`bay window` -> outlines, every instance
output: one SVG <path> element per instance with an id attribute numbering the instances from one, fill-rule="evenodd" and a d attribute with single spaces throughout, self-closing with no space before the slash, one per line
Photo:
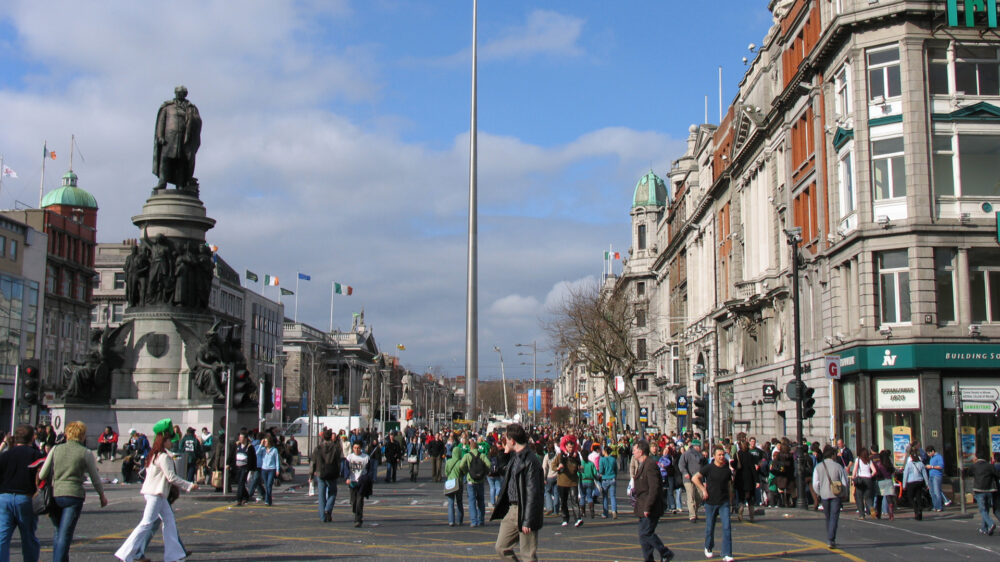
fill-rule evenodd
<path id="1" fill-rule="evenodd" d="M 880 323 L 887 324 L 910 323 L 910 313 L 908 256 L 907 249 L 881 252 L 877 256 L 877 265 L 879 284 Z"/>

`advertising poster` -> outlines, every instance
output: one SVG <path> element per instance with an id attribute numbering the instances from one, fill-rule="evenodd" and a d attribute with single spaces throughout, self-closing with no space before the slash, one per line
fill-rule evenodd
<path id="1" fill-rule="evenodd" d="M 904 467 L 907 457 L 907 451 L 911 442 L 911 428 L 906 426 L 896 426 L 892 428 L 893 444 L 893 454 L 895 466 L 900 469 Z"/>
<path id="2" fill-rule="evenodd" d="M 969 426 L 963 426 L 961 429 L 961 442 L 963 462 L 971 464 L 973 462 L 976 449 L 975 436 L 975 427 Z"/>
<path id="3" fill-rule="evenodd" d="M 991 453 L 1000 453 L 1000 426 L 989 426 L 990 440 L 990 447 Z"/>

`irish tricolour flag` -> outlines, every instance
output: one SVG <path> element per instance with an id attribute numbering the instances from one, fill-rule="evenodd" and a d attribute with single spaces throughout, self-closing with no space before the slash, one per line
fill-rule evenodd
<path id="1" fill-rule="evenodd" d="M 264 286 L 279 286 L 279 278 L 275 276 L 265 275 L 264 278 Z"/>

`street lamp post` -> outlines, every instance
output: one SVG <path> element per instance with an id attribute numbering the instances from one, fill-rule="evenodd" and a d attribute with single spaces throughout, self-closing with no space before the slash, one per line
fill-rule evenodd
<path id="1" fill-rule="evenodd" d="M 510 415 L 509 413 L 508 400 L 506 389 L 505 374 L 502 352 L 499 346 L 494 346 L 494 349 L 499 355 L 501 369 L 502 383 L 502 389 L 504 400 L 504 404 L 505 418 L 509 419 Z"/>
<path id="2" fill-rule="evenodd" d="M 533 401 L 537 399 L 537 374 L 536 370 L 537 356 L 537 344 L 534 340 L 530 345 L 526 344 L 515 344 L 516 347 L 531 347 L 532 351 L 532 362 L 533 372 L 531 400 L 529 400 L 529 408 L 532 414 L 532 424 L 537 425 L 537 416 Z M 529 355 L 526 353 L 519 353 L 519 355 Z"/>
<path id="3" fill-rule="evenodd" d="M 802 227 L 795 227 L 784 231 L 791 250 L 791 260 L 790 264 L 792 284 L 793 324 L 793 373 L 797 390 L 796 407 L 796 421 L 798 458 L 800 462 L 804 457 L 805 451 L 803 445 L 804 432 L 802 396 L 803 392 L 801 365 L 800 303 L 799 296 L 799 278 L 798 274 L 799 262 L 799 245 L 802 240 Z M 798 495 L 795 507 L 806 508 L 805 489 L 805 478 L 802 470 L 796 470 L 796 483 Z"/>

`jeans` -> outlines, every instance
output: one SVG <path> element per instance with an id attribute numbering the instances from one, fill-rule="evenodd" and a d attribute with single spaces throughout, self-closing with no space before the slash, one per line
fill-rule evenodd
<path id="1" fill-rule="evenodd" d="M 643 553 L 643 559 L 646 561 L 654 561 L 654 553 L 663 556 L 670 552 L 669 548 L 665 546 L 655 532 L 659 519 L 658 517 L 640 517 L 639 521 L 638 530 L 639 543 Z"/>
<path id="2" fill-rule="evenodd" d="M 72 496 L 60 496 L 55 498 L 56 508 L 49 513 L 49 517 L 56 529 L 53 544 L 53 562 L 69 562 L 69 550 L 82 508 L 84 498 Z"/>
<path id="3" fill-rule="evenodd" d="M 395 482 L 397 475 L 398 461 L 386 462 L 386 473 L 385 482 Z"/>
<path id="4" fill-rule="evenodd" d="M 151 528 L 145 539 L 143 544 L 141 544 L 139 549 L 136 553 L 135 558 L 142 558 L 146 557 L 145 554 L 153 537 L 162 527 L 162 520 L 158 518 L 155 519 Z M 186 550 L 180 538 L 178 535 L 178 541 L 186 552 Z"/>
<path id="5" fill-rule="evenodd" d="M 490 493 L 490 504 L 495 505 L 499 494 L 502 481 L 502 477 L 496 477 L 488 476 L 487 481 L 489 485 Z"/>
<path id="6" fill-rule="evenodd" d="M 237 490 L 236 495 L 237 503 L 249 500 L 252 490 L 248 488 L 249 481 L 251 473 L 248 468 L 244 466 L 237 469 L 236 472 Z"/>
<path id="7" fill-rule="evenodd" d="M 603 514 L 606 518 L 609 513 L 609 505 L 610 507 L 610 512 L 617 513 L 616 484 L 616 480 L 602 480 L 602 485 L 604 492 L 602 502 Z"/>
<path id="8" fill-rule="evenodd" d="M 992 508 L 992 492 L 975 492 L 974 495 L 978 508 L 982 522 L 980 529 L 986 533 L 994 523 L 991 517 L 990 512 Z"/>
<path id="9" fill-rule="evenodd" d="M 484 524 L 485 502 L 485 482 L 467 483 L 469 509 L 471 526 L 481 526 Z"/>
<path id="10" fill-rule="evenodd" d="M 722 553 L 723 557 L 732 556 L 731 522 L 730 517 L 731 512 L 729 503 L 727 502 L 720 505 L 704 504 L 706 515 L 705 544 L 705 549 L 711 552 L 714 548 L 714 533 L 717 516 L 721 518 L 722 526 Z"/>
<path id="11" fill-rule="evenodd" d="M 265 502 L 268 506 L 272 505 L 272 490 L 274 481 L 276 474 L 276 469 L 264 469 L 261 471 L 262 475 L 264 495 Z"/>
<path id="12" fill-rule="evenodd" d="M 0 562 L 7 562 L 11 559 L 9 553 L 14 527 L 18 528 L 20 533 L 22 557 L 26 562 L 37 562 L 39 558 L 40 546 L 36 536 L 37 522 L 37 517 L 33 512 L 31 496 L 24 494 L 5 493 L 0 495 Z"/>
<path id="13" fill-rule="evenodd" d="M 560 499 L 557 484 L 557 478 L 551 477 L 546 480 L 545 484 L 544 495 L 545 509 L 553 513 L 558 512 L 560 507 Z"/>
<path id="14" fill-rule="evenodd" d="M 361 487 L 357 485 L 350 488 L 350 500 L 355 522 L 359 523 L 363 522 L 363 514 L 365 498 L 361 491 Z"/>
<path id="15" fill-rule="evenodd" d="M 675 487 L 673 495 L 674 495 L 674 504 L 676 510 L 683 510 L 682 494 L 684 491 L 684 487 L 682 486 L 680 487 Z"/>
<path id="16" fill-rule="evenodd" d="M 874 501 L 874 479 L 865 477 L 856 477 L 855 482 L 855 495 L 857 510 L 859 514 L 863 517 L 867 516 L 869 512 L 869 506 L 873 507 Z"/>
<path id="17" fill-rule="evenodd" d="M 917 520 L 922 520 L 922 512 L 923 506 L 921 502 L 921 496 L 925 484 L 923 480 L 911 481 L 906 484 L 905 489 L 905 493 L 914 511 L 914 518 Z"/>
<path id="18" fill-rule="evenodd" d="M 254 495 L 259 488 L 260 491 L 260 496 L 265 499 L 266 493 L 263 484 L 262 472 L 260 468 L 251 473 L 251 482 L 249 486 L 249 492 L 248 499 Z"/>
<path id="19" fill-rule="evenodd" d="M 574 521 L 583 519 L 579 509 L 578 487 L 575 485 L 568 487 L 558 487 L 564 522 L 569 522 L 571 518 L 571 513 Z"/>
<path id="20" fill-rule="evenodd" d="M 932 502 L 932 509 L 940 511 L 944 509 L 945 498 L 941 489 L 943 479 L 943 475 L 932 475 L 929 476 L 929 485 Z"/>
<path id="21" fill-rule="evenodd" d="M 196 461 L 192 461 L 187 463 L 186 478 L 189 481 L 194 482 L 196 477 L 198 467 Z"/>
<path id="22" fill-rule="evenodd" d="M 665 490 L 666 507 L 668 510 L 672 510 L 676 509 L 675 488 L 674 480 L 673 476 L 668 476 L 665 480 L 664 486 Z"/>
<path id="23" fill-rule="evenodd" d="M 410 480 L 416 483 L 419 470 L 419 462 L 417 463 L 409 463 L 410 469 Z"/>
<path id="24" fill-rule="evenodd" d="M 331 512 L 335 504 L 337 492 L 337 488 L 336 479 L 325 480 L 317 477 L 317 490 L 320 520 L 325 522 L 326 513 Z"/>
<path id="25" fill-rule="evenodd" d="M 581 494 L 580 501 L 581 509 L 584 509 L 586 505 L 594 503 L 594 496 L 595 490 L 594 481 L 581 481 Z"/>
<path id="26" fill-rule="evenodd" d="M 444 463 L 444 459 L 440 456 L 433 456 L 432 459 L 432 478 L 433 482 L 442 482 L 442 468 Z"/>
<path id="27" fill-rule="evenodd" d="M 447 496 L 449 500 L 449 510 L 448 515 L 449 525 L 462 525 L 464 516 L 463 502 L 461 488 L 458 489 L 460 490 Z"/>
<path id="28" fill-rule="evenodd" d="M 842 503 L 842 499 L 837 497 L 826 499 L 821 499 L 821 503 L 824 511 L 824 515 L 826 520 L 827 534 L 828 541 L 832 543 L 836 540 L 837 531 Z"/>

